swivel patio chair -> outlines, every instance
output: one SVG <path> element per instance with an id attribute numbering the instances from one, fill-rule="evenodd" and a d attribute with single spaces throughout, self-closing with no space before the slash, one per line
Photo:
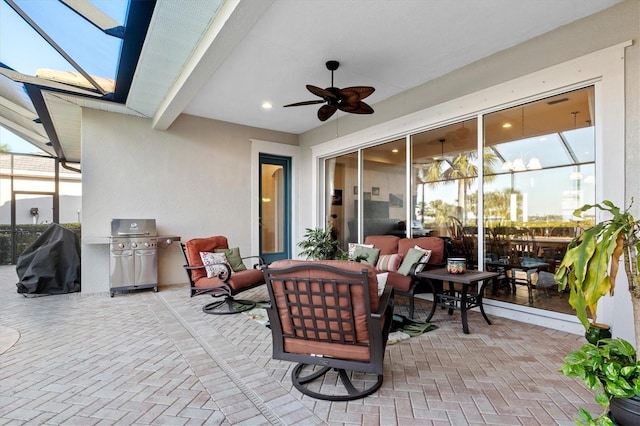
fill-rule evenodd
<path id="1" fill-rule="evenodd" d="M 190 282 L 190 297 L 208 294 L 219 300 L 207 304 L 202 308 L 205 313 L 219 315 L 240 313 L 254 308 L 257 302 L 234 298 L 237 294 L 265 283 L 262 268 L 266 263 L 258 256 L 240 257 L 239 249 L 230 251 L 226 236 L 214 236 L 213 237 L 192 239 L 181 245 L 186 262 L 184 266 Z M 201 253 L 217 253 L 222 253 L 231 258 L 226 262 L 208 262 L 205 268 Z M 244 259 L 255 259 L 256 262 L 250 270 L 244 266 Z M 210 273 L 206 270 L 210 267 Z"/>
<path id="2" fill-rule="evenodd" d="M 347 401 L 365 397 L 375 392 L 382 385 L 384 353 L 393 315 L 393 289 L 389 285 L 385 287 L 379 297 L 376 275 L 373 266 L 349 261 L 326 261 L 314 262 L 286 260 L 275 262 L 264 270 L 271 303 L 267 310 L 273 339 L 273 359 L 297 362 L 291 373 L 292 384 L 302 393 L 318 399 L 334 401 Z M 340 378 L 342 386 L 337 383 Z"/>

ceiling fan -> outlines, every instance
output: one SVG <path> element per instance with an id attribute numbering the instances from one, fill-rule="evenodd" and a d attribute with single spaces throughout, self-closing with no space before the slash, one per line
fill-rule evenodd
<path id="1" fill-rule="evenodd" d="M 333 115 L 338 109 L 347 113 L 362 114 L 371 114 L 375 111 L 362 100 L 372 94 L 376 90 L 372 87 L 366 86 L 356 86 L 340 89 L 334 86 L 333 77 L 333 73 L 339 66 L 339 61 L 331 60 L 326 62 L 327 69 L 331 71 L 331 87 L 323 89 L 312 85 L 306 85 L 306 88 L 315 95 L 322 98 L 322 100 L 318 100 L 304 101 L 286 105 L 283 107 L 300 106 L 327 103 L 318 109 L 318 117 L 320 121 L 325 121 Z"/>

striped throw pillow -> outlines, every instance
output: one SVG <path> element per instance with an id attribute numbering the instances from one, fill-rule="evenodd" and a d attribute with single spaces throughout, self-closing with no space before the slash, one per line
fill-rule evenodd
<path id="1" fill-rule="evenodd" d="M 394 254 L 390 255 L 380 255 L 375 268 L 379 271 L 397 272 L 398 269 L 401 263 L 403 258 L 402 254 Z"/>

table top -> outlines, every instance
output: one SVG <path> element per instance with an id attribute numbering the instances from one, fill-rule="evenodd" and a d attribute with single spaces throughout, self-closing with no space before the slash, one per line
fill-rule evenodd
<path id="1" fill-rule="evenodd" d="M 550 265 L 546 262 L 542 261 L 522 261 L 518 263 L 511 263 L 498 260 L 499 261 L 494 261 L 486 260 L 485 265 L 489 266 L 498 267 L 502 267 L 510 269 L 516 269 L 529 270 L 536 269 L 540 267 L 547 267 Z"/>
<path id="2" fill-rule="evenodd" d="M 450 274 L 445 267 L 437 269 L 422 271 L 416 274 L 418 277 L 430 279 L 435 279 L 465 284 L 470 284 L 479 281 L 497 277 L 499 274 L 495 272 L 468 270 L 461 274 Z"/>

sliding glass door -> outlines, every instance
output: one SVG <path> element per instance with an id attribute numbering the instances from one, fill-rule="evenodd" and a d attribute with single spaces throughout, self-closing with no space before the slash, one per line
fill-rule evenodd
<path id="1" fill-rule="evenodd" d="M 594 87 L 588 87 L 536 101 L 482 114 L 447 125 L 410 134 L 410 164 L 407 164 L 406 137 L 362 148 L 356 152 L 325 160 L 325 186 L 327 198 L 327 223 L 333 223 L 336 236 L 345 247 L 348 242 L 362 242 L 367 235 L 438 236 L 449 240 L 453 255 L 465 257 L 469 267 L 499 270 L 502 277 L 486 296 L 504 301 L 562 312 L 571 312 L 564 294 L 558 294 L 553 274 L 566 249 L 569 240 L 595 219 L 593 213 L 580 222 L 571 213 L 582 204 L 595 202 L 595 168 Z"/>

